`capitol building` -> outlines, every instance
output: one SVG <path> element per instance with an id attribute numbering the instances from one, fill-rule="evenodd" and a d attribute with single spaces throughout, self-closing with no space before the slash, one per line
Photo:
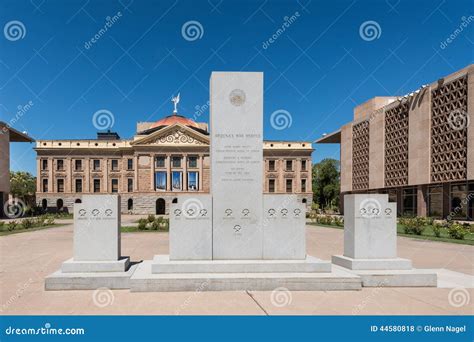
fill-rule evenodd
<path id="1" fill-rule="evenodd" d="M 65 210 L 72 212 L 74 203 L 80 203 L 82 194 L 101 193 L 105 194 L 116 193 L 121 195 L 121 207 L 123 213 L 168 215 L 170 205 L 180 193 L 210 193 L 210 137 L 207 123 L 197 122 L 175 112 L 155 122 L 138 122 L 135 136 L 130 139 L 123 139 L 115 132 L 99 132 L 96 139 L 82 140 L 36 140 L 37 164 L 37 185 L 36 200 L 39 207 L 51 211 Z M 295 141 L 264 141 L 263 151 L 264 163 L 264 188 L 263 193 L 286 193 L 297 194 L 299 199 L 310 208 L 312 201 L 312 162 L 311 155 L 313 151 L 311 142 Z"/>

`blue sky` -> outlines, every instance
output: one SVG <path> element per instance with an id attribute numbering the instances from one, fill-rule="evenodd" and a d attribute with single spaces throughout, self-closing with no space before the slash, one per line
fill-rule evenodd
<path id="1" fill-rule="evenodd" d="M 111 1 L 3 0 L 0 5 L 0 24 L 4 29 L 0 41 L 0 120 L 12 123 L 14 128 L 27 132 L 37 139 L 95 138 L 96 132 L 92 118 L 98 110 L 106 109 L 114 115 L 113 129 L 126 139 L 134 135 L 136 121 L 153 121 L 172 113 L 171 95 L 181 92 L 179 113 L 192 118 L 209 99 L 209 78 L 212 71 L 263 71 L 265 86 L 265 139 L 280 140 L 315 140 L 324 133 L 333 131 L 352 119 L 353 107 L 375 96 L 403 95 L 473 62 L 474 20 L 470 21 L 450 44 L 441 45 L 474 13 L 472 1 L 433 0 L 429 1 L 309 1 L 238 1 L 234 0 L 172 1 L 131 0 Z M 15 143 L 11 150 L 11 169 L 36 173 L 34 145 Z M 315 145 L 314 163 L 326 157 L 339 158 L 339 147 L 335 145 Z M 276 130 L 270 123 L 271 114 L 279 110 L 287 111 L 291 117 L 291 126 Z M 190 21 L 197 22 L 199 34 L 183 33 L 183 28 Z M 113 22 L 102 35 L 98 32 L 114 17 Z M 18 115 L 18 108 L 30 104 L 29 108 Z M 207 110 L 198 119 L 208 122 Z M 285 22 L 289 23 L 283 32 L 277 33 Z M 94 42 L 90 41 L 97 33 L 99 38 Z M 375 35 L 371 35 L 370 26 L 375 29 Z M 368 24 L 368 31 L 359 30 Z"/>

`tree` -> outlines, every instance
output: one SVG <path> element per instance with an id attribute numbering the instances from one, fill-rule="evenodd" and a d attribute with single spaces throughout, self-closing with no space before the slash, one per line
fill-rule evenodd
<path id="1" fill-rule="evenodd" d="M 320 208 L 331 208 L 338 207 L 339 203 L 340 183 L 340 164 L 338 160 L 329 158 L 321 160 L 319 163 L 313 164 L 312 173 L 313 202 L 318 203 Z"/>
<path id="2" fill-rule="evenodd" d="M 10 179 L 11 187 L 10 192 L 14 197 L 22 200 L 26 203 L 29 203 L 34 198 L 36 190 L 36 178 L 28 172 L 24 172 L 20 171 L 15 172 L 11 171 L 10 174 Z"/>

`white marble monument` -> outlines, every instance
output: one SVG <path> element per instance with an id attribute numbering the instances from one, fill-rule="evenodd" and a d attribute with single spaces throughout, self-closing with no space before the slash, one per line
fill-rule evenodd
<path id="1" fill-rule="evenodd" d="M 387 194 L 352 194 L 344 196 L 344 255 L 336 255 L 332 257 L 332 263 L 354 271 L 357 275 L 361 276 L 364 286 L 436 286 L 436 273 L 413 269 L 411 260 L 397 257 L 397 205 L 393 202 L 389 202 Z"/>
<path id="2" fill-rule="evenodd" d="M 112 288 L 123 288 L 128 286 L 128 279 L 131 274 L 126 272 L 129 268 L 129 257 L 121 257 L 120 212 L 120 195 L 82 195 L 82 203 L 74 204 L 74 225 L 73 248 L 73 257 L 63 263 L 60 270 L 47 277 L 45 283 L 46 289 L 86 289 L 104 286 Z"/>

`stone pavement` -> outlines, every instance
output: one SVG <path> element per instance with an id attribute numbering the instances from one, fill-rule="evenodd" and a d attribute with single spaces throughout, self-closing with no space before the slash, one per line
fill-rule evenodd
<path id="1" fill-rule="evenodd" d="M 353 315 L 380 315 L 384 314 L 405 315 L 445 315 L 474 314 L 473 298 L 474 246 L 427 241 L 398 237 L 399 257 L 412 259 L 416 268 L 448 269 L 454 272 L 442 271 L 438 273 L 444 288 L 365 288 L 361 291 L 303 292 L 200 292 L 150 293 L 131 293 L 127 290 L 73 291 L 44 291 L 44 277 L 59 268 L 61 263 L 72 256 L 72 245 L 73 229 L 72 225 L 0 237 L 0 314 L 77 314 L 128 314 L 173 315 L 177 314 L 216 315 L 278 315 L 282 314 L 297 315 Z M 168 234 L 152 232 L 122 233 L 122 254 L 130 256 L 132 261 L 150 259 L 156 254 L 168 254 Z M 308 253 L 319 258 L 328 260 L 332 254 L 341 254 L 343 250 L 343 231 L 339 229 L 307 226 L 307 245 Z M 457 287 L 460 283 L 464 286 L 455 290 L 448 287 Z M 467 276 L 455 272 L 460 272 L 471 275 Z M 129 221 L 136 218 L 125 218 Z"/>

